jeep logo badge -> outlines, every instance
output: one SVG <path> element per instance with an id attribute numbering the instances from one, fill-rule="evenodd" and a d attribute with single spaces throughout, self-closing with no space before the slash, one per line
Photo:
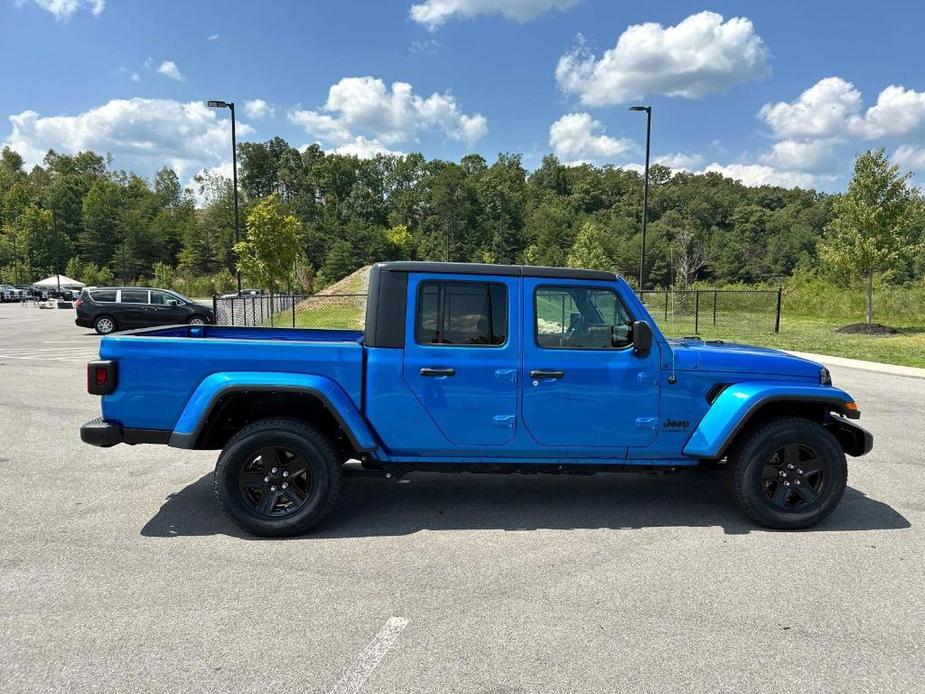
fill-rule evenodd
<path id="1" fill-rule="evenodd" d="M 681 420 L 667 419 L 663 425 L 663 429 L 670 430 L 685 430 L 689 429 L 689 420 Z"/>

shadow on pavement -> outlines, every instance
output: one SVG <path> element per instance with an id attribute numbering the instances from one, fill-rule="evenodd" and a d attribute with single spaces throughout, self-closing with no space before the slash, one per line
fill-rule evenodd
<path id="1" fill-rule="evenodd" d="M 603 474 L 586 477 L 567 475 L 499 475 L 412 473 L 398 481 L 371 478 L 345 478 L 334 513 L 309 537 L 330 538 L 406 535 L 422 530 L 492 529 L 513 530 L 538 529 L 633 529 L 651 527 L 722 527 L 727 534 L 742 534 L 761 529 L 742 515 L 724 491 L 720 472 L 699 471 L 669 476 L 626 474 Z M 253 538 L 227 519 L 214 501 L 211 472 L 168 498 L 157 513 L 141 530 L 141 535 L 155 537 L 194 536 L 221 534 L 243 538 Z M 891 507 L 849 486 L 838 509 L 813 531 L 877 530 L 909 528 L 909 521 Z"/>

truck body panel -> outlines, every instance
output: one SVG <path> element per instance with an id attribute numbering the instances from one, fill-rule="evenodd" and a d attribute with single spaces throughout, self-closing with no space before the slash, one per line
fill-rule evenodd
<path id="1" fill-rule="evenodd" d="M 688 339 L 667 341 L 632 288 L 607 272 L 509 266 L 402 262 L 376 265 L 371 276 L 366 331 L 194 326 L 171 326 L 106 336 L 101 342 L 100 359 L 117 364 L 118 384 L 102 398 L 102 422 L 94 422 L 94 440 L 107 442 L 151 440 L 183 447 L 202 447 L 200 433 L 219 400 L 231 393 L 303 393 L 322 400 L 357 454 L 380 463 L 483 463 L 687 466 L 720 456 L 740 426 L 763 404 L 785 400 L 818 403 L 826 414 L 852 415 L 850 395 L 823 382 L 821 365 L 774 350 Z M 651 345 L 641 350 L 634 330 L 649 330 Z M 99 433 L 108 421 L 118 432 Z"/>

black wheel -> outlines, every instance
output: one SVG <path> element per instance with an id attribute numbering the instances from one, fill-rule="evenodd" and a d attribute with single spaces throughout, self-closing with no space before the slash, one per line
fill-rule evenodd
<path id="1" fill-rule="evenodd" d="M 334 506 L 339 490 L 341 473 L 339 459 L 329 439 L 316 428 L 296 420 L 275 418 L 257 421 L 243 428 L 227 443 L 217 462 L 214 478 L 214 490 L 221 505 L 227 514 L 244 529 L 261 536 L 280 537 L 303 534 L 324 519 Z"/>
<path id="2" fill-rule="evenodd" d="M 99 315 L 94 321 L 94 328 L 97 333 L 101 335 L 106 335 L 114 332 L 117 328 L 115 320 L 111 317 L 107 315 Z"/>
<path id="3" fill-rule="evenodd" d="M 763 526 L 779 529 L 800 529 L 813 526 L 831 513 L 843 497 L 847 481 L 847 466 L 843 450 L 833 435 L 819 424 L 805 419 L 789 417 L 775 419 L 765 422 L 738 442 L 727 458 L 727 487 L 747 515 Z"/>
<path id="4" fill-rule="evenodd" d="M 207 323 L 204 317 L 200 315 L 193 315 L 187 320 L 188 324 L 193 325 L 203 325 Z"/>

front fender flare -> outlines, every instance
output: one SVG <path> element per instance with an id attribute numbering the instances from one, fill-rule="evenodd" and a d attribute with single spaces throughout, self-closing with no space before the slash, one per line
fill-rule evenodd
<path id="1" fill-rule="evenodd" d="M 199 437 L 210 414 L 220 399 L 234 392 L 298 392 L 317 397 L 336 419 L 356 450 L 363 452 L 376 450 L 378 445 L 375 437 L 356 405 L 339 385 L 329 378 L 317 375 L 280 372 L 219 372 L 211 375 L 202 380 L 189 399 L 174 428 L 169 440 L 169 446 L 190 449 L 196 447 Z"/>
<path id="2" fill-rule="evenodd" d="M 736 435 L 763 406 L 777 402 L 798 402 L 802 404 L 821 404 L 836 412 L 851 418 L 859 418 L 859 411 L 847 406 L 854 401 L 846 392 L 836 387 L 811 384 L 790 384 L 775 382 L 744 382 L 731 385 L 721 392 L 690 437 L 683 449 L 684 455 L 704 459 L 717 459 L 723 456 L 726 448 Z"/>

